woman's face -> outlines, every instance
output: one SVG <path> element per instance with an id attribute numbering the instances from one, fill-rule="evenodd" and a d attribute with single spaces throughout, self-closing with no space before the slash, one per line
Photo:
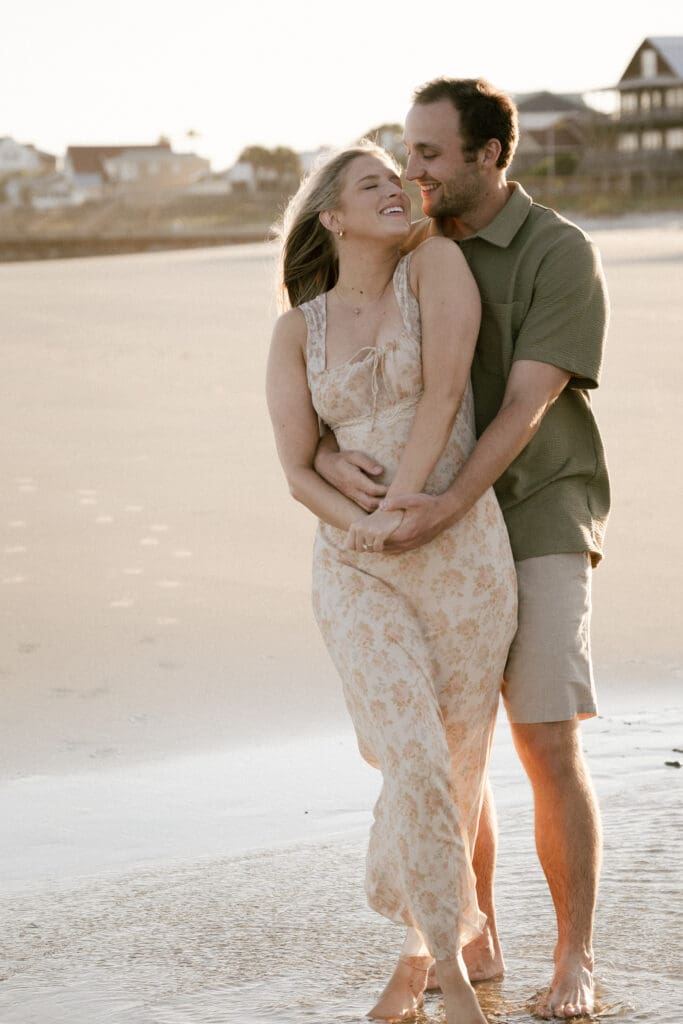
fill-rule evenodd
<path id="1" fill-rule="evenodd" d="M 401 179 L 392 165 L 373 155 L 363 155 L 355 158 L 347 167 L 338 208 L 334 213 L 334 231 L 343 230 L 345 239 L 395 239 L 398 243 L 406 237 L 410 229 L 411 217 L 410 200 L 401 185 Z"/>

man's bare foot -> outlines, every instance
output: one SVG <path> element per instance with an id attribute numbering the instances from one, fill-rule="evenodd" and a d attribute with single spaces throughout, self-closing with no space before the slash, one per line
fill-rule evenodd
<path id="1" fill-rule="evenodd" d="M 594 1008 L 592 965 L 588 966 L 583 960 L 565 960 L 557 964 L 552 982 L 547 991 L 538 1000 L 534 1008 L 534 1013 L 543 1019 L 559 1018 L 564 1019 L 592 1015 Z"/>
<path id="2" fill-rule="evenodd" d="M 487 925 L 483 933 L 463 948 L 462 953 L 470 982 L 480 982 L 502 977 L 505 970 L 505 965 L 500 945 L 497 936 L 493 934 Z M 440 990 L 436 973 L 435 964 L 431 966 L 427 979 L 426 991 L 431 992 Z"/>
<path id="3" fill-rule="evenodd" d="M 378 1020 L 388 1022 L 401 1022 L 413 1020 L 423 1004 L 423 995 L 429 966 L 432 961 L 430 957 L 401 957 L 390 979 L 376 1004 L 366 1016 L 371 1020 Z"/>
<path id="4" fill-rule="evenodd" d="M 436 971 L 442 992 L 446 1017 L 446 1024 L 488 1024 L 479 1006 L 476 995 L 466 975 L 466 970 L 462 958 L 451 961 L 438 961 Z"/>

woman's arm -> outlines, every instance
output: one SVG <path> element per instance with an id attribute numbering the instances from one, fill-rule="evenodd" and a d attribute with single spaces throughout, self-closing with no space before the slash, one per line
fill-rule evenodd
<path id="1" fill-rule="evenodd" d="M 479 294 L 473 277 L 459 248 L 450 240 L 434 238 L 422 244 L 415 252 L 410 267 L 411 285 L 419 300 L 422 328 L 422 354 L 423 392 L 417 404 L 413 423 L 395 475 L 385 500 L 404 493 L 417 493 L 421 491 L 444 449 L 449 437 L 468 381 L 479 328 L 481 309 Z M 348 545 L 357 549 L 370 545 L 374 551 L 382 550 L 384 541 L 389 536 L 388 527 L 397 521 L 382 509 L 383 501 L 379 510 L 352 528 Z"/>
<path id="2" fill-rule="evenodd" d="M 432 238 L 420 246 L 413 255 L 410 271 L 411 283 L 419 301 L 422 330 L 422 357 L 423 393 L 416 407 L 415 418 L 395 476 L 388 490 L 387 497 L 421 491 L 444 449 L 449 437 L 469 378 L 481 317 L 481 305 L 478 289 L 464 257 L 455 243 L 444 238 Z"/>
<path id="3" fill-rule="evenodd" d="M 268 405 L 274 431 L 278 455 L 293 497 L 307 507 L 319 518 L 339 529 L 346 530 L 356 521 L 366 516 L 363 510 L 324 481 L 312 467 L 319 438 L 318 419 L 312 404 L 305 363 L 306 325 L 303 315 L 296 307 L 279 317 L 273 332 L 268 362 L 266 385 Z"/>

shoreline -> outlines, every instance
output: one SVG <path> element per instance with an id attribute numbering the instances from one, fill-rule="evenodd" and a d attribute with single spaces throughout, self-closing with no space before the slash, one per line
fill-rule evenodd
<path id="1" fill-rule="evenodd" d="M 218 228 L 207 231 L 189 231 L 176 234 L 162 231 L 149 234 L 92 236 L 75 235 L 17 236 L 0 237 L 0 264 L 21 262 L 166 252 L 272 242 L 276 237 L 270 224 L 262 223 L 224 229 Z M 683 224 L 683 209 L 670 208 L 670 210 L 637 212 L 631 211 L 601 215 L 569 209 L 557 211 L 586 231 L 619 230 L 634 230 L 658 228 L 680 228 Z"/>

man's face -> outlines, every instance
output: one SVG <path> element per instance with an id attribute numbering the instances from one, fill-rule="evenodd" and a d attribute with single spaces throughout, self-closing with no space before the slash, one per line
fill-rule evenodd
<path id="1" fill-rule="evenodd" d="M 416 104 L 409 111 L 405 122 L 404 139 L 408 153 L 407 178 L 418 182 L 421 191 L 423 213 L 431 217 L 461 217 L 476 209 L 485 186 L 479 161 L 474 153 L 463 154 L 459 113 L 447 98 L 430 104 Z"/>

